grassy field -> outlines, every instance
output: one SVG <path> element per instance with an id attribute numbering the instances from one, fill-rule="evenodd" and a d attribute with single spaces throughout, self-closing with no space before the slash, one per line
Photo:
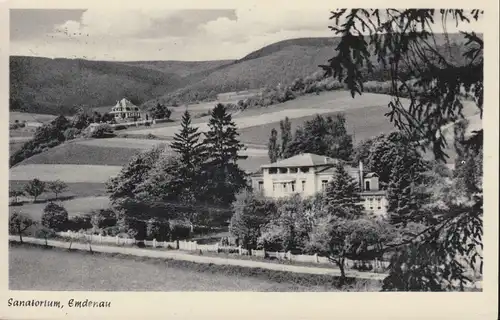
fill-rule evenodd
<path id="1" fill-rule="evenodd" d="M 18 166 L 11 168 L 11 180 L 22 180 L 31 179 L 37 176 L 37 170 L 40 170 L 40 176 L 48 177 L 44 172 L 48 170 L 57 175 L 61 180 L 69 182 L 101 182 L 105 181 L 104 177 L 100 178 L 85 177 L 77 178 L 71 171 L 69 178 L 66 175 L 67 168 L 74 168 L 79 172 L 92 175 L 107 174 L 107 177 L 118 172 L 118 166 L 124 166 L 130 159 L 130 158 L 142 150 L 148 149 L 158 144 L 167 142 L 160 140 L 132 139 L 125 138 L 113 138 L 109 139 L 82 140 L 66 143 L 29 158 L 19 164 Z M 248 159 L 243 159 L 239 161 L 240 166 L 245 170 L 253 171 L 258 169 L 260 165 L 268 163 L 267 149 L 261 149 L 249 148 L 241 154 L 248 155 Z M 82 166 L 82 169 L 77 165 L 90 165 L 91 167 Z M 53 165 L 52 169 L 49 165 Z M 65 165 L 72 165 L 68 167 Z"/>
<path id="2" fill-rule="evenodd" d="M 21 181 L 31 180 L 36 178 L 45 181 L 53 181 L 59 179 L 63 181 L 72 183 L 77 182 L 104 183 L 112 176 L 118 174 L 122 167 L 118 166 L 96 165 L 90 165 L 52 164 L 27 164 L 14 167 L 10 169 L 10 175 L 9 180 L 23 180 Z"/>
<path id="3" fill-rule="evenodd" d="M 106 209 L 110 207 L 110 201 L 108 197 L 103 196 L 99 197 L 86 197 L 78 198 L 62 201 L 55 201 L 60 204 L 67 210 L 70 217 L 72 216 L 86 214 L 91 213 L 93 210 Z M 35 220 L 40 220 L 43 213 L 46 203 L 26 203 L 21 206 L 10 206 L 9 209 L 10 212 L 21 212 L 29 216 Z"/>
<path id="4" fill-rule="evenodd" d="M 104 196 L 108 193 L 106 193 L 105 183 L 75 182 L 77 183 L 66 183 L 68 187 L 66 191 L 59 195 L 62 198 L 85 197 L 100 196 Z M 22 190 L 29 181 L 25 181 L 9 180 L 9 190 Z M 39 198 L 40 201 L 48 200 L 55 196 L 50 192 L 44 192 Z"/>
<path id="5" fill-rule="evenodd" d="M 67 252 L 55 249 L 46 249 L 24 246 L 11 246 L 9 252 L 9 289 L 13 290 L 102 291 L 257 291 L 261 292 L 270 291 L 339 291 L 334 286 L 327 283 L 312 285 L 303 285 L 287 281 L 285 283 L 285 277 L 275 277 L 276 281 L 265 278 L 265 273 L 256 270 L 252 272 L 256 276 L 248 276 L 235 269 L 170 260 L 135 258 L 104 255 L 91 255 L 79 252 Z"/>
<path id="6" fill-rule="evenodd" d="M 102 147 L 94 145 L 88 145 L 75 142 L 70 142 L 55 147 L 39 154 L 33 156 L 23 161 L 20 165 L 39 164 L 63 164 L 84 165 L 121 166 L 128 162 L 130 158 L 141 150 L 138 148 L 132 148 L 114 147 L 106 146 Z"/>
<path id="7" fill-rule="evenodd" d="M 26 121 L 29 122 L 41 122 L 43 123 L 48 122 L 52 120 L 57 116 L 53 115 L 45 114 L 41 114 L 22 112 L 14 111 L 10 111 L 9 114 L 9 123 L 13 123 L 17 120 L 20 122 Z"/>

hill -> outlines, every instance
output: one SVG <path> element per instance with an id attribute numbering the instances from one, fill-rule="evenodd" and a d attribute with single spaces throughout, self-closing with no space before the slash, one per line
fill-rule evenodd
<path id="1" fill-rule="evenodd" d="M 148 107 L 158 102 L 166 104 L 181 103 L 188 103 L 203 100 L 213 100 L 218 93 L 272 87 L 291 84 L 296 78 L 304 78 L 322 70 L 317 66 L 326 64 L 333 55 L 335 46 L 339 42 L 339 38 L 331 37 L 326 38 L 300 38 L 281 41 L 261 48 L 232 63 L 215 69 L 200 80 L 191 78 L 187 86 L 154 99 L 145 103 Z M 451 55 L 453 60 L 460 61 L 463 50 L 461 45 L 464 41 L 463 36 L 458 34 L 449 34 L 447 41 L 443 34 L 436 34 L 437 50 Z M 374 58 L 375 70 L 367 75 L 366 80 L 386 81 L 391 80 Z M 448 40 L 451 48 L 444 47 Z"/>
<path id="2" fill-rule="evenodd" d="M 106 105 L 112 105 L 119 99 L 125 97 L 137 103 L 141 103 L 153 97 L 183 86 L 185 84 L 180 76 L 173 74 L 115 62 L 97 61 L 90 61 L 78 59 L 54 59 L 18 56 L 11 56 L 10 61 L 10 88 L 11 110 L 48 114 L 73 114 L 75 104 L 90 107 Z"/>
<path id="3" fill-rule="evenodd" d="M 212 61 L 143 61 L 123 62 L 125 64 L 158 71 L 168 73 L 172 73 L 177 75 L 180 77 L 186 77 L 209 71 L 228 65 L 236 61 L 234 60 L 216 60 Z"/>

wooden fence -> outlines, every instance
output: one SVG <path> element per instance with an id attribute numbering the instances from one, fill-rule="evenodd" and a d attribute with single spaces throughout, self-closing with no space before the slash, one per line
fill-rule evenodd
<path id="1" fill-rule="evenodd" d="M 323 264 L 333 264 L 327 257 L 319 256 L 317 254 L 311 255 L 295 255 L 290 252 L 266 251 L 264 249 L 258 250 L 249 250 L 241 247 L 229 246 L 222 246 L 217 243 L 212 245 L 203 244 L 199 244 L 195 241 L 173 241 L 173 242 L 150 240 L 137 240 L 132 238 L 128 238 L 85 234 L 77 232 L 68 231 L 56 233 L 61 237 L 83 241 L 90 241 L 96 244 L 133 245 L 142 242 L 146 247 L 161 248 L 188 251 L 202 252 L 225 253 L 251 256 L 281 260 L 285 260 L 293 262 Z M 386 272 L 390 262 L 377 260 L 367 261 L 360 261 L 346 260 L 346 268 L 351 269 L 356 269 L 361 270 L 365 268 L 373 272 Z"/>

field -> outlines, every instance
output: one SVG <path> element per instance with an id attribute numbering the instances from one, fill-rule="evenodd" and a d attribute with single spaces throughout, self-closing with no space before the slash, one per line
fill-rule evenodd
<path id="1" fill-rule="evenodd" d="M 62 201 L 56 201 L 56 203 L 59 203 L 67 210 L 70 217 L 76 215 L 87 214 L 94 210 L 105 209 L 110 208 L 110 202 L 109 198 L 105 196 L 99 197 L 84 197 L 78 198 Z M 39 221 L 43 213 L 46 203 L 26 203 L 21 206 L 10 206 L 9 209 L 10 212 L 18 211 L 23 213 L 29 216 L 34 220 Z"/>
<path id="2" fill-rule="evenodd" d="M 232 291 L 336 291 L 333 286 L 305 286 L 284 282 L 280 283 L 262 278 L 237 275 L 228 275 L 221 272 L 201 272 L 187 268 L 178 268 L 174 262 L 159 260 L 148 260 L 126 257 L 122 258 L 102 255 L 92 255 L 76 252 L 66 252 L 55 249 L 46 249 L 22 246 L 15 247 L 11 246 L 9 252 L 9 290 L 84 291 Z"/>
<path id="3" fill-rule="evenodd" d="M 107 195 L 105 185 L 104 183 L 78 182 L 66 182 L 68 187 L 66 191 L 59 195 L 62 198 L 86 197 L 97 196 L 103 196 Z M 9 180 L 9 190 L 22 190 L 29 181 Z M 44 201 L 48 200 L 54 196 L 51 192 L 47 192 L 42 194 L 39 198 L 40 201 Z"/>
<path id="4" fill-rule="evenodd" d="M 88 165 L 42 164 L 28 164 L 11 168 L 9 180 L 31 180 L 35 178 L 45 181 L 53 181 L 59 179 L 66 182 L 79 182 L 102 183 L 106 182 L 111 177 L 119 173 L 121 166 L 92 165 Z"/>
<path id="5" fill-rule="evenodd" d="M 41 122 L 43 123 L 48 122 L 52 120 L 57 116 L 54 115 L 44 114 L 28 113 L 24 112 L 10 111 L 9 114 L 9 123 L 13 123 L 17 120 L 20 122 L 26 121 L 27 122 Z"/>

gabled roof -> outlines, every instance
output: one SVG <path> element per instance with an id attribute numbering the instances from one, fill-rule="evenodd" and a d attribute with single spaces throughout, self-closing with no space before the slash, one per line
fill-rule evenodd
<path id="1" fill-rule="evenodd" d="M 378 177 L 380 176 L 378 174 L 374 172 L 369 172 L 371 173 L 367 173 L 365 176 L 365 178 Z"/>
<path id="2" fill-rule="evenodd" d="M 280 160 L 274 163 L 263 165 L 260 168 L 280 167 L 306 167 L 328 165 L 332 165 L 338 162 L 339 160 L 324 156 L 322 156 L 310 153 L 304 153 L 286 159 Z"/>

